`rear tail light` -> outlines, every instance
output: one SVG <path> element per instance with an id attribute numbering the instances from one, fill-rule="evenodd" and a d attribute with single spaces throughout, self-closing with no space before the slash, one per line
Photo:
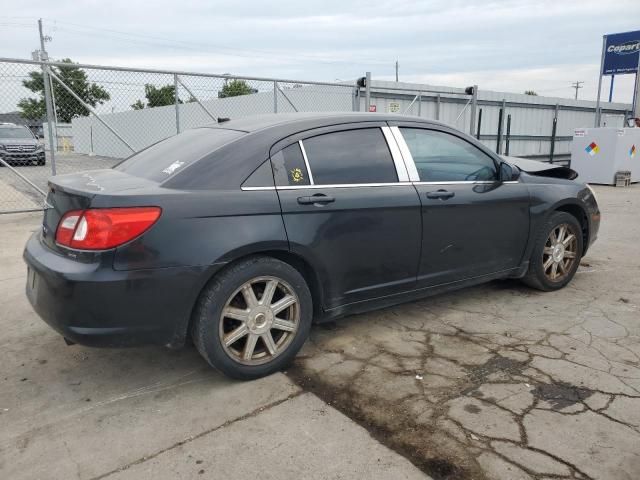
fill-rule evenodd
<path id="1" fill-rule="evenodd" d="M 69 211 L 60 220 L 56 233 L 56 243 L 71 248 L 85 250 L 101 250 L 113 248 L 128 242 L 139 236 L 151 227 L 160 217 L 161 211 L 160 207 L 134 207 L 128 208 L 94 209 Z"/>

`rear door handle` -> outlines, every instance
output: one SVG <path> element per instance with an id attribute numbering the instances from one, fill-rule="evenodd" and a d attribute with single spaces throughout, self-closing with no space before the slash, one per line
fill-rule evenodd
<path id="1" fill-rule="evenodd" d="M 331 196 L 323 194 L 315 194 L 312 196 L 305 196 L 297 198 L 297 202 L 302 205 L 319 204 L 326 204 L 334 202 L 335 198 Z"/>
<path id="2" fill-rule="evenodd" d="M 448 191 L 444 190 L 436 190 L 438 191 L 427 192 L 426 194 L 427 198 L 432 199 L 440 199 L 445 200 L 451 198 L 455 196 L 455 192 Z"/>

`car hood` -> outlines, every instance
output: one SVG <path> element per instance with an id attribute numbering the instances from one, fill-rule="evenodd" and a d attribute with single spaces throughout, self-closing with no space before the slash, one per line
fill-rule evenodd
<path id="1" fill-rule="evenodd" d="M 578 177 L 578 173 L 572 169 L 564 166 L 542 162 L 534 160 L 520 158 L 507 156 L 501 156 L 501 158 L 508 163 L 514 165 L 523 171 L 531 175 L 552 177 L 557 178 L 563 178 L 572 180 Z"/>

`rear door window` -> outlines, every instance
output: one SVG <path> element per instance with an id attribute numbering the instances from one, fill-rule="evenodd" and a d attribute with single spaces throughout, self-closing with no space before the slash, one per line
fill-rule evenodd
<path id="1" fill-rule="evenodd" d="M 133 155 L 115 167 L 114 169 L 139 177 L 158 182 L 162 182 L 226 144 L 240 137 L 244 134 L 238 131 L 212 128 L 199 128 L 185 131 L 179 135 L 171 137 L 153 145 Z"/>
<path id="2" fill-rule="evenodd" d="M 365 128 L 324 134 L 306 139 L 302 141 L 313 177 L 314 184 L 319 185 L 385 183 L 397 182 L 398 178 L 392 156 L 382 132 L 380 128 Z"/>

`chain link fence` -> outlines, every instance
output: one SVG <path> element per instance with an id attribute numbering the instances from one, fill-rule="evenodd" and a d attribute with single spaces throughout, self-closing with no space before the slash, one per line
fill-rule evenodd
<path id="1" fill-rule="evenodd" d="M 406 114 L 441 121 L 472 135 L 496 152 L 548 161 L 567 161 L 573 129 L 592 124 L 596 113 L 595 102 L 535 97 L 520 94 L 480 91 L 476 86 L 465 88 L 437 87 L 380 80 L 372 81 L 370 74 L 352 83 L 332 83 L 144 69 L 109 67 L 61 62 L 45 62 L 0 58 L 0 121 L 11 125 L 0 125 L 0 213 L 42 209 L 49 176 L 110 167 L 136 152 L 156 142 L 189 129 L 215 122 L 222 118 L 235 118 L 264 113 L 359 111 Z M 608 104 L 600 109 L 609 126 L 622 127 L 628 108 L 625 104 Z"/>
<path id="2" fill-rule="evenodd" d="M 355 100 L 358 90 L 355 85 L 291 80 L 107 67 L 60 62 L 42 62 L 22 60 L 0 60 L 0 113 L 0 143 L 0 213 L 34 210 L 42 208 L 48 177 L 55 175 L 111 167 L 123 159 L 161 140 L 189 129 L 216 122 L 222 118 L 235 118 L 266 113 L 337 111 L 351 111 L 359 107 Z M 46 97 L 50 98 L 50 115 L 47 115 Z"/>

